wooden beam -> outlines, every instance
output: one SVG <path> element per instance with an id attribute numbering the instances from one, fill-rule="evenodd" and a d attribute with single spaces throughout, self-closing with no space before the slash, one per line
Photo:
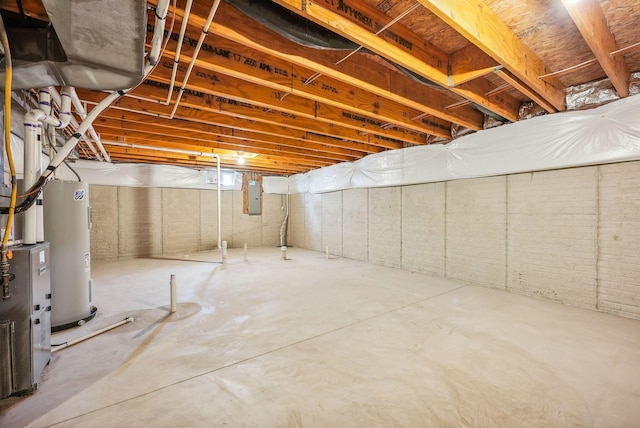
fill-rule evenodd
<path id="1" fill-rule="evenodd" d="M 300 121 L 288 120 L 283 116 L 272 113 L 265 113 L 260 109 L 255 109 L 250 105 L 235 105 L 224 100 L 218 100 L 214 97 L 193 97 L 186 95 L 182 98 L 186 101 L 179 107 L 176 117 L 184 120 L 216 124 L 234 127 L 238 129 L 288 136 L 296 136 L 303 135 L 314 141 L 372 153 L 382 151 L 379 147 L 390 148 L 403 148 L 403 143 L 394 141 L 384 140 L 373 135 L 361 133 L 349 129 L 345 130 L 341 127 L 324 125 L 313 121 Z M 159 104 L 123 96 L 113 105 L 125 110 L 165 117 L 170 113 L 171 108 Z M 78 90 L 81 99 L 96 103 L 104 98 L 104 94 L 83 90 Z M 147 88 L 143 93 L 159 100 L 166 93 L 156 88 Z"/>
<path id="2" fill-rule="evenodd" d="M 357 88 L 330 77 L 322 76 L 312 80 L 316 72 L 304 67 L 295 67 L 289 62 L 273 56 L 244 47 L 216 36 L 216 48 L 229 53 L 221 58 L 210 51 L 201 52 L 192 76 L 188 82 L 194 85 L 201 86 L 197 81 L 209 79 L 211 84 L 219 87 L 227 85 L 230 92 L 223 96 L 239 98 L 231 92 L 238 92 L 240 86 L 232 83 L 226 83 L 229 79 L 220 75 L 229 76 L 240 81 L 247 82 L 271 88 L 273 96 L 265 99 L 273 108 L 280 109 L 290 94 L 302 97 L 345 111 L 367 116 L 383 124 L 392 124 L 398 127 L 450 139 L 450 122 L 437 118 L 421 121 L 413 121 L 409 119 L 422 113 L 423 109 L 418 110 L 400 102 Z M 170 70 L 173 66 L 174 53 L 167 48 L 165 56 L 151 78 L 161 78 L 166 81 L 171 75 Z M 189 61 L 189 50 L 185 48 L 185 53 L 181 58 L 181 65 Z M 253 91 L 250 98 L 244 101 L 256 102 Z M 247 58 L 252 61 L 234 61 L 238 57 Z M 480 125 L 474 121 L 469 124 L 475 127 Z M 184 74 L 181 69 L 179 76 Z"/>
<path id="3" fill-rule="evenodd" d="M 121 131 L 117 129 L 102 127 L 100 129 L 104 140 L 118 141 L 119 136 L 126 143 L 152 145 L 162 147 L 215 153 L 243 151 L 258 154 L 264 159 L 275 158 L 282 160 L 286 159 L 296 163 L 312 165 L 317 167 L 331 165 L 337 161 L 329 159 L 324 159 L 301 154 L 294 154 L 278 152 L 270 150 L 266 150 L 250 145 L 243 146 L 239 145 L 230 145 L 215 143 L 202 143 L 189 139 L 145 133 L 137 131 Z"/>
<path id="4" fill-rule="evenodd" d="M 165 142 L 150 139 L 138 141 L 133 141 L 128 144 L 133 144 L 137 147 L 126 147 L 109 144 L 110 139 L 105 139 L 104 147 L 109 147 L 109 153 L 113 150 L 126 151 L 130 153 L 139 153 L 141 150 L 156 153 L 160 156 L 164 156 L 170 158 L 179 158 L 186 157 L 201 160 L 206 159 L 211 160 L 211 157 L 187 154 L 166 152 L 161 150 L 155 150 L 152 146 L 163 147 L 161 148 L 201 151 L 197 146 L 185 144 Z M 329 164 L 325 162 L 307 161 L 303 159 L 292 159 L 285 156 L 277 156 L 259 155 L 256 157 L 246 157 L 247 160 L 251 159 L 255 165 L 265 164 L 269 165 L 276 163 L 291 165 L 307 168 L 320 168 Z M 238 156 L 237 152 L 232 150 L 225 150 L 220 153 L 215 153 L 221 156 L 221 159 L 230 157 L 235 160 Z M 147 148 L 142 146 L 150 146 Z"/>
<path id="5" fill-rule="evenodd" d="M 463 91 L 460 86 L 450 87 L 447 70 L 448 55 L 434 47 L 400 24 L 395 24 L 391 29 L 384 31 L 378 36 L 375 31 L 384 27 L 391 19 L 383 13 L 362 3 L 350 3 L 346 1 L 334 2 L 317 2 L 304 0 L 273 0 L 276 2 L 315 22 L 404 67 L 492 111 L 501 116 L 513 121 L 518 119 L 519 102 L 507 94 L 495 99 L 483 95 L 496 87 L 487 81 L 477 86 L 478 79 L 468 82 Z"/>
<path id="6" fill-rule="evenodd" d="M 206 147 L 236 150 L 231 147 L 242 147 L 237 150 L 248 150 L 247 147 L 259 148 L 268 152 L 279 153 L 277 152 L 309 156 L 340 161 L 351 161 L 363 157 L 363 152 L 356 155 L 350 150 L 340 148 L 323 146 L 308 142 L 282 138 L 278 140 L 268 136 L 259 136 L 259 139 L 219 135 L 213 133 L 194 130 L 192 125 L 183 124 L 183 128 L 156 125 L 151 128 L 146 122 L 129 121 L 100 117 L 94 123 L 94 127 L 99 130 L 103 126 L 111 129 L 113 134 L 116 130 L 124 130 L 144 132 L 149 134 L 188 139 L 193 139 L 198 144 Z M 273 141 L 264 141 L 268 138 Z"/>
<path id="7" fill-rule="evenodd" d="M 583 0 L 579 2 L 562 0 L 564 6 L 573 20 L 584 39 L 621 97 L 627 97 L 629 93 L 629 89 L 630 71 L 622 55 L 616 56 L 609 55 L 620 48 L 611 32 L 605 16 L 600 4 L 597 0 Z"/>
<path id="8" fill-rule="evenodd" d="M 346 54 L 342 51 L 320 51 L 297 44 L 256 23 L 231 6 L 222 2 L 208 33 L 220 36 L 207 46 L 208 50 L 221 57 L 216 61 L 227 61 L 227 57 L 235 61 L 238 53 L 218 42 L 225 39 L 247 47 L 288 61 L 297 66 L 303 67 L 331 77 L 353 86 L 400 103 L 430 115 L 476 130 L 482 129 L 483 117 L 479 111 L 470 106 L 450 111 L 444 108 L 460 100 L 457 96 L 439 87 L 420 84 L 403 73 L 394 71 L 380 64 L 364 54 L 358 54 L 351 60 L 338 63 Z M 512 98 L 505 99 L 490 99 L 489 102 L 502 106 L 503 116 L 517 118 L 518 103 Z M 207 11 L 205 6 L 195 3 L 190 21 L 197 25 L 203 25 Z M 244 58 L 240 57 L 241 61 L 255 59 L 251 56 Z"/>
<path id="9" fill-rule="evenodd" d="M 188 161 L 200 164 L 215 164 L 215 160 L 210 157 L 176 153 L 172 153 L 155 150 L 151 147 L 147 148 L 137 147 L 133 148 L 129 147 L 115 146 L 105 143 L 105 147 L 109 153 L 118 155 L 121 160 L 128 156 L 133 157 L 140 155 L 162 159 L 172 159 Z M 269 169 L 302 170 L 316 168 L 313 166 L 302 166 L 287 162 L 286 160 L 269 160 L 257 158 L 247 158 L 245 160 L 247 166 L 263 167 Z M 233 156 L 232 159 L 221 157 L 221 162 L 232 163 L 236 162 L 236 156 Z"/>
<path id="10" fill-rule="evenodd" d="M 401 148 L 403 143 L 418 144 L 424 144 L 426 136 L 408 132 L 402 133 L 389 131 L 386 135 L 378 132 L 374 132 L 364 125 L 362 131 L 356 126 L 342 126 L 336 123 L 321 121 L 307 114 L 299 115 L 285 111 L 281 111 L 210 94 L 198 91 L 186 93 L 181 98 L 181 105 L 202 111 L 209 111 L 262 123 L 283 126 L 304 131 L 310 131 L 325 135 L 373 144 L 388 148 Z M 146 80 L 132 92 L 124 97 L 142 96 L 146 99 L 153 99 L 157 102 L 164 98 L 164 93 L 169 85 L 165 83 Z M 360 122 L 366 125 L 366 118 L 359 117 L 353 122 Z M 166 115 L 170 113 L 171 108 L 166 108 Z M 376 143 L 372 142 L 377 138 Z"/>
<path id="11" fill-rule="evenodd" d="M 203 94 L 234 100 L 240 103 L 246 103 L 262 109 L 271 109 L 301 118 L 310 119 L 316 121 L 379 135 L 415 144 L 424 144 L 426 140 L 426 133 L 430 131 L 444 138 L 450 138 L 450 123 L 439 123 L 435 122 L 431 125 L 426 125 L 419 122 L 413 122 L 406 118 L 406 125 L 410 125 L 412 129 L 400 128 L 383 128 L 389 118 L 378 119 L 372 116 L 366 116 L 307 99 L 297 95 L 288 96 L 282 99 L 282 93 L 263 86 L 259 86 L 241 79 L 200 69 L 195 69 L 186 86 L 192 96 Z M 138 93 L 146 83 L 162 83 L 168 90 L 171 76 L 171 62 L 163 60 L 151 77 L 133 93 Z M 400 119 L 394 119 L 395 125 Z"/>
<path id="12" fill-rule="evenodd" d="M 454 53 L 449 56 L 449 86 L 456 86 L 487 75 L 488 74 L 494 73 L 502 68 L 498 63 L 474 45 L 470 45 Z"/>
<path id="13" fill-rule="evenodd" d="M 138 163 L 153 164 L 170 165 L 188 167 L 199 169 L 204 168 L 215 168 L 217 162 L 209 160 L 202 160 L 196 161 L 189 159 L 173 159 L 151 154 L 139 154 L 114 152 L 111 159 L 115 163 Z M 310 169 L 294 168 L 275 166 L 269 167 L 265 166 L 239 165 L 235 162 L 231 161 L 221 161 L 221 167 L 242 172 L 259 172 L 271 175 L 288 175 L 310 171 Z"/>
<path id="14" fill-rule="evenodd" d="M 507 70 L 503 69 L 495 73 L 500 77 L 506 82 L 530 98 L 542 107 L 549 113 L 553 113 L 557 111 L 554 106 L 550 104 L 547 100 L 543 98 L 516 77 L 510 72 Z"/>
<path id="15" fill-rule="evenodd" d="M 243 129 L 243 126 L 248 126 L 244 122 L 250 123 L 243 119 L 231 118 L 227 116 L 218 116 L 214 114 L 207 115 L 207 118 L 213 121 L 201 120 L 188 120 L 177 116 L 172 119 L 168 119 L 158 116 L 155 112 L 151 113 L 134 112 L 121 110 L 117 105 L 101 113 L 98 119 L 105 118 L 128 122 L 138 122 L 150 126 L 167 127 L 180 130 L 187 128 L 208 135 L 212 138 L 219 136 L 224 137 L 286 144 L 290 141 L 301 143 L 313 150 L 323 151 L 325 147 L 336 153 L 358 157 L 371 153 L 378 153 L 384 149 L 366 144 L 339 140 L 328 137 L 282 128 L 276 128 L 273 132 L 264 129 L 260 131 Z M 278 133 L 278 129 L 283 131 Z"/>
<path id="16" fill-rule="evenodd" d="M 510 29 L 482 0 L 418 0 L 425 8 L 437 16 L 507 69 L 557 109 L 561 111 L 566 109 L 565 100 L 565 95 L 561 82 L 556 79 L 541 80 L 537 77 L 549 72 L 541 60 Z"/>

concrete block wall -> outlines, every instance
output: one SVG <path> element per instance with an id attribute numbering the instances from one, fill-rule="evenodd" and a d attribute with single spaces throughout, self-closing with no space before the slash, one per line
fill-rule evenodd
<path id="1" fill-rule="evenodd" d="M 596 267 L 597 257 L 596 238 L 598 225 L 597 210 L 597 188 L 598 184 L 597 167 L 590 167 L 514 175 L 507 177 L 508 213 L 507 289 L 522 294 L 539 296 L 577 306 L 596 309 Z"/>
<path id="2" fill-rule="evenodd" d="M 493 288 L 505 288 L 506 202 L 505 188 L 506 176 L 446 182 L 446 260 L 445 271 L 446 276 Z"/>
<path id="3" fill-rule="evenodd" d="M 369 193 L 367 189 L 350 189 L 342 192 L 342 202 L 343 206 L 342 221 L 342 229 L 343 233 L 342 242 L 342 256 L 352 259 L 363 261 L 368 261 L 368 197 Z"/>
<path id="4" fill-rule="evenodd" d="M 92 211 L 92 227 L 90 233 L 90 250 L 93 260 L 115 259 L 119 257 L 119 234 L 118 227 L 119 223 L 118 192 L 118 188 L 109 186 L 91 186 L 89 192 Z"/>
<path id="5" fill-rule="evenodd" d="M 280 245 L 280 233 L 286 211 L 286 195 L 267 194 L 263 194 L 263 206 L 267 206 L 271 208 L 263 212 L 261 216 L 262 226 L 262 239 L 261 246 L 266 247 L 275 247 Z"/>
<path id="6" fill-rule="evenodd" d="M 112 187 L 92 185 L 90 189 L 90 199 L 93 215 L 93 227 L 91 233 L 91 251 L 93 260 L 184 254 L 216 248 L 218 239 L 217 224 L 217 195 L 215 191 L 189 189 Z M 222 238 L 228 242 L 229 247 L 242 247 L 245 242 L 251 247 L 275 245 L 279 242 L 279 232 L 285 213 L 282 207 L 282 197 L 278 195 L 264 195 L 262 215 L 250 216 L 242 213 L 242 191 L 226 191 L 221 194 Z"/>
<path id="7" fill-rule="evenodd" d="M 318 251 L 322 250 L 322 194 L 305 194 L 305 207 L 304 216 L 305 232 L 304 247 L 310 249 Z"/>
<path id="8" fill-rule="evenodd" d="M 368 250 L 369 262 L 380 265 L 389 267 L 400 268 L 402 264 L 401 259 L 402 251 L 401 236 L 402 220 L 401 187 L 391 187 L 389 188 L 377 188 L 369 189 L 368 208 Z"/>
<path id="9" fill-rule="evenodd" d="M 445 212 L 445 183 L 431 183 L 418 185 L 402 187 L 402 235 L 401 239 L 402 269 L 440 276 L 445 276 L 445 249 L 446 245 Z"/>
<path id="10" fill-rule="evenodd" d="M 599 254 L 597 266 L 598 276 L 598 289 L 597 304 L 599 310 L 634 318 L 640 318 L 640 167 L 640 161 L 621 164 L 607 165 L 599 167 L 599 223 L 597 239 Z"/>
<path id="11" fill-rule="evenodd" d="M 319 195 L 292 195 L 289 243 L 322 252 L 332 242 L 338 255 L 377 264 L 463 280 L 476 285 L 504 289 L 521 294 L 550 299 L 566 304 L 640 319 L 640 161 L 616 164 L 389 188 L 353 189 Z"/>
<path id="12" fill-rule="evenodd" d="M 118 257 L 128 258 L 143 257 L 163 254 L 163 220 L 162 188 L 140 188 L 120 187 L 118 191 Z M 90 201 L 93 201 L 90 188 Z"/>
<path id="13" fill-rule="evenodd" d="M 306 248 L 305 243 L 305 200 L 306 194 L 291 194 L 289 200 L 290 206 L 288 224 L 288 236 L 287 243 L 297 247 Z"/>
<path id="14" fill-rule="evenodd" d="M 161 233 L 163 254 L 167 248 L 176 253 L 189 253 L 195 247 L 199 250 L 201 246 L 200 244 L 201 234 L 200 221 L 201 209 L 192 209 L 191 203 L 185 204 L 185 201 L 196 201 L 196 205 L 200 203 L 200 197 L 199 190 L 195 189 L 162 189 L 162 235 Z"/>
<path id="15" fill-rule="evenodd" d="M 343 232 L 343 223 L 342 216 L 343 210 L 342 201 L 343 193 L 341 192 L 322 194 L 322 248 L 329 250 L 330 254 L 334 254 L 341 255 L 343 250 L 342 246 Z"/>

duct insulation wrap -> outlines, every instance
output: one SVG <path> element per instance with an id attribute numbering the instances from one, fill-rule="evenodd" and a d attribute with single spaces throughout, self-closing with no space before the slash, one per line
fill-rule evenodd
<path id="1" fill-rule="evenodd" d="M 51 243 L 51 274 L 52 308 L 51 324 L 53 328 L 77 322 L 91 316 L 90 293 L 90 213 L 88 183 L 74 181 L 52 181 L 45 187 L 44 195 L 45 239 Z"/>

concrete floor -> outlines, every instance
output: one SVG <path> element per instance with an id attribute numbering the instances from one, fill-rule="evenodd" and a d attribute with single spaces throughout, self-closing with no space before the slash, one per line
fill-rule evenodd
<path id="1" fill-rule="evenodd" d="M 631 427 L 640 424 L 640 321 L 632 320 L 408 272 L 341 259 L 325 260 L 324 254 L 289 248 L 290 261 L 281 261 L 278 247 L 249 250 L 249 262 L 243 262 L 242 250 L 231 250 L 227 265 L 188 261 L 145 259 L 93 263 L 94 304 L 99 307 L 98 317 L 84 326 L 53 336 L 53 343 L 63 342 L 133 315 L 136 321 L 54 354 L 34 395 L 1 401 L 0 426 L 201 427 L 223 426 L 276 427 L 380 426 Z M 170 273 L 177 275 L 179 306 L 177 314 L 168 315 Z M 203 252 L 185 260 L 217 260 L 220 254 Z"/>

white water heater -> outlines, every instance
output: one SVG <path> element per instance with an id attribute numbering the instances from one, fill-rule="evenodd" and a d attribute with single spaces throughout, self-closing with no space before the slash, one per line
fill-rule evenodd
<path id="1" fill-rule="evenodd" d="M 54 181 L 47 184 L 44 193 L 45 240 L 51 244 L 51 285 L 52 303 L 51 324 L 54 331 L 72 327 L 90 319 L 95 315 L 95 310 L 91 305 L 90 252 L 90 212 L 88 183 L 73 181 Z"/>

